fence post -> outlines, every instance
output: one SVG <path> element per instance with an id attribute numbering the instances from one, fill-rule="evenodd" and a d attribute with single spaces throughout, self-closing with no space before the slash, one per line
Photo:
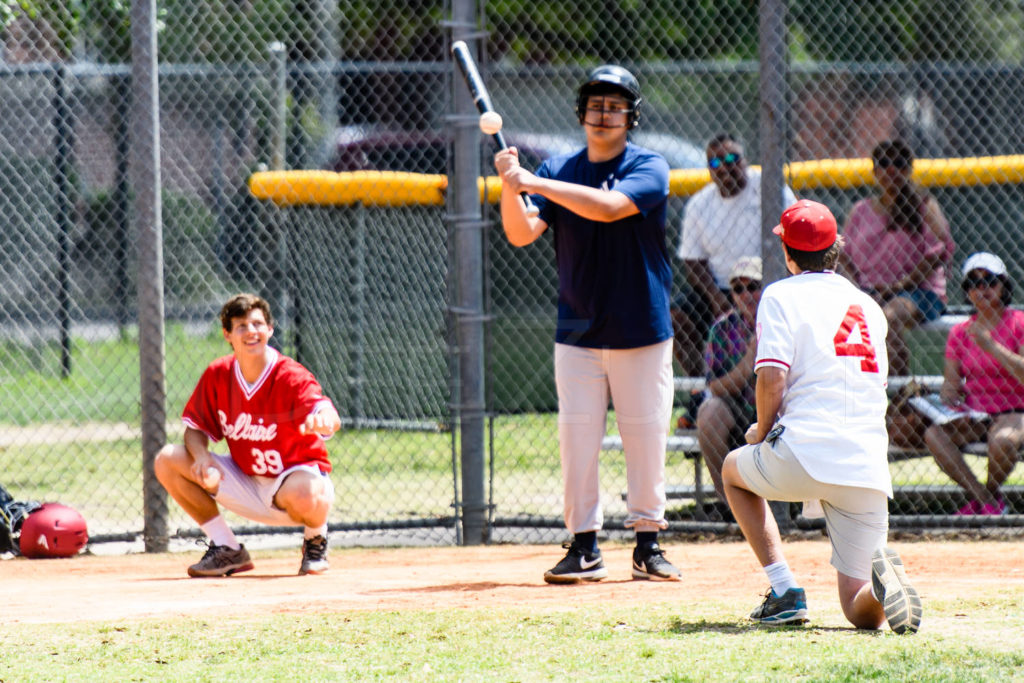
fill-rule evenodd
<path id="1" fill-rule="evenodd" d="M 783 208 L 784 165 L 787 147 L 786 140 L 786 100 L 787 84 L 786 77 L 787 63 L 786 0 L 761 0 L 759 17 L 760 99 L 759 133 L 762 170 L 761 218 L 762 230 L 762 249 L 765 284 L 773 282 L 787 276 L 778 237 L 771 231 L 778 222 Z M 794 527 L 787 502 L 771 501 L 770 506 L 780 529 L 786 532 Z"/>
<path id="2" fill-rule="evenodd" d="M 340 52 L 339 42 L 337 36 L 338 14 L 338 2 L 330 0 L 316 0 L 314 12 L 316 27 L 313 46 L 316 62 L 318 98 L 319 96 L 318 108 L 321 123 L 330 135 L 338 124 L 338 86 L 335 68 Z"/>
<path id="3" fill-rule="evenodd" d="M 130 75 L 120 74 L 114 79 L 114 183 L 111 220 L 115 228 L 116 237 L 112 257 L 114 261 L 114 292 L 116 317 L 120 338 L 126 337 L 129 320 L 129 253 L 131 242 L 131 229 L 129 217 L 130 182 L 129 173 L 131 151 L 130 146 L 130 100 L 132 92 Z"/>
<path id="4" fill-rule="evenodd" d="M 54 172 L 57 236 L 58 319 L 61 354 L 61 379 L 67 379 L 71 373 L 71 281 L 71 234 L 73 227 L 73 204 L 72 191 L 74 136 L 74 129 L 68 89 L 69 67 L 61 62 L 56 67 L 54 74 L 54 97 L 55 157 Z"/>
<path id="5" fill-rule="evenodd" d="M 351 324 L 352 334 L 350 376 L 351 415 L 356 429 L 364 428 L 364 392 L 366 384 L 364 357 L 365 358 L 367 271 L 367 207 L 361 203 L 355 207 L 355 238 L 352 247 L 354 262 L 354 279 L 351 305 L 352 311 L 352 319 Z"/>
<path id="6" fill-rule="evenodd" d="M 762 171 L 762 196 L 761 203 L 762 247 L 765 285 L 787 276 L 778 238 L 772 232 L 783 210 L 782 200 L 786 146 L 786 0 L 761 0 L 759 18 L 759 57 L 760 61 L 759 84 L 759 140 Z"/>
<path id="7" fill-rule="evenodd" d="M 168 510 L 166 493 L 154 474 L 155 455 L 166 442 L 166 397 L 164 363 L 164 322 L 159 117 L 156 23 L 156 0 L 133 0 L 131 12 L 133 97 L 131 176 L 134 190 L 133 220 L 138 238 L 138 301 L 144 513 L 144 543 L 146 552 L 165 552 L 168 546 Z"/>
<path id="8" fill-rule="evenodd" d="M 273 124 L 271 134 L 271 149 L 270 170 L 284 170 L 285 166 L 286 133 L 287 129 L 287 57 L 284 44 L 279 41 L 274 41 L 268 47 L 271 57 L 273 73 L 274 109 Z"/>
<path id="9" fill-rule="evenodd" d="M 477 179 L 480 175 L 480 135 L 472 97 L 459 77 L 453 79 L 454 101 L 454 175 L 453 192 L 449 200 L 449 219 L 454 223 L 456 291 L 455 317 L 459 376 L 457 409 L 459 420 L 463 499 L 461 509 L 464 545 L 477 545 L 486 541 L 487 504 L 485 494 L 485 410 L 483 274 L 482 262 L 484 224 Z M 453 4 L 452 41 L 464 39 L 470 46 L 477 45 L 477 3 L 473 0 L 456 0 Z"/>

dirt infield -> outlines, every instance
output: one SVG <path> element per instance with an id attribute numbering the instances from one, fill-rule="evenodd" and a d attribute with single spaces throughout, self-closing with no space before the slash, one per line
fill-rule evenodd
<path id="1" fill-rule="evenodd" d="M 604 547 L 610 577 L 603 582 L 578 586 L 548 586 L 542 580 L 542 572 L 560 558 L 559 546 L 496 546 L 461 548 L 348 549 L 332 551 L 332 571 L 322 576 L 296 577 L 299 551 L 254 551 L 255 570 L 231 578 L 189 579 L 184 568 L 198 558 L 198 553 L 112 556 L 81 556 L 68 560 L 8 560 L 0 562 L 0 623 L 50 623 L 199 616 L 241 616 L 269 613 L 312 613 L 367 610 L 420 610 L 535 606 L 539 609 L 559 609 L 592 602 L 629 604 L 700 599 L 711 595 L 753 607 L 767 582 L 746 545 L 742 542 L 666 542 L 668 557 L 683 571 L 686 581 L 667 583 L 630 580 L 630 548 L 619 544 Z M 986 595 L 1001 590 L 1024 596 L 1024 545 L 1019 541 L 943 541 L 895 543 L 926 603 L 931 594 L 945 599 Z M 812 601 L 836 604 L 834 570 L 828 565 L 829 547 L 826 539 L 789 541 L 787 557 Z"/>

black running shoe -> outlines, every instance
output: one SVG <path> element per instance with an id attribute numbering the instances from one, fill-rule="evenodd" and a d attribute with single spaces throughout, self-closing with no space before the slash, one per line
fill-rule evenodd
<path id="1" fill-rule="evenodd" d="M 918 630 L 922 617 L 922 603 L 916 590 L 909 582 L 905 573 L 902 561 L 895 550 L 883 547 L 876 550 L 872 556 L 872 582 L 873 594 L 882 605 L 889 626 L 896 634 L 913 633 Z"/>
<path id="2" fill-rule="evenodd" d="M 646 545 L 642 548 L 638 546 L 634 549 L 632 557 L 632 575 L 634 579 L 672 580 L 676 581 L 681 580 L 681 572 L 665 558 L 664 552 L 657 543 L 653 542 Z"/>
<path id="3" fill-rule="evenodd" d="M 607 577 L 607 573 L 600 550 L 592 554 L 574 543 L 564 543 L 562 547 L 568 551 L 565 557 L 554 567 L 545 572 L 544 579 L 547 583 L 562 584 L 569 584 L 584 581 L 598 581 Z"/>
<path id="4" fill-rule="evenodd" d="M 798 625 L 808 621 L 808 613 L 804 588 L 790 588 L 781 596 L 776 595 L 773 589 L 769 588 L 761 605 L 750 614 L 751 620 L 770 625 Z"/>
<path id="5" fill-rule="evenodd" d="M 201 560 L 188 568 L 188 575 L 192 577 L 210 577 L 225 576 L 246 571 L 252 570 L 254 566 L 249 555 L 243 544 L 237 549 L 232 549 L 227 546 L 214 544 L 212 541 L 207 543 L 208 548 Z"/>
<path id="6" fill-rule="evenodd" d="M 303 545 L 303 554 L 300 568 L 299 575 L 314 574 L 320 574 L 326 572 L 329 567 L 327 555 L 328 544 L 326 536 L 318 535 L 310 539 L 305 539 Z"/>

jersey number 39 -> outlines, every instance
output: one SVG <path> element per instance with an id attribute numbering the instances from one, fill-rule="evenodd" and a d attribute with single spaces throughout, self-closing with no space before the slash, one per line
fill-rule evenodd
<path id="1" fill-rule="evenodd" d="M 252 448 L 252 454 L 253 462 L 251 466 L 252 473 L 256 475 L 278 475 L 283 469 L 282 455 L 277 451 L 273 449 L 261 450 L 256 448 Z"/>
<path id="2" fill-rule="evenodd" d="M 879 369 L 876 359 L 876 351 L 872 344 L 866 320 L 861 305 L 854 304 L 849 307 L 834 337 L 834 345 L 837 356 L 851 356 L 861 358 L 861 371 L 877 373 Z M 859 331 L 860 342 L 851 343 L 850 339 L 855 329 Z"/>

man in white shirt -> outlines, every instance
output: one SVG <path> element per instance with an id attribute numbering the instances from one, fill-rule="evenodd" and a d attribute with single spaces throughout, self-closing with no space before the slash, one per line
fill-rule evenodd
<path id="1" fill-rule="evenodd" d="M 842 248 L 834 217 L 826 206 L 803 199 L 785 210 L 774 232 L 781 236 L 787 269 L 793 276 L 765 287 L 757 312 L 756 396 L 757 420 L 747 433 L 748 445 L 730 452 L 723 465 L 723 486 L 734 515 L 772 584 L 762 605 L 750 615 L 753 620 L 772 625 L 807 622 L 806 596 L 796 583 L 783 555 L 780 533 L 766 501 L 820 501 L 833 550 L 831 564 L 836 568 L 840 600 L 846 618 L 857 628 L 878 629 L 886 620 L 896 633 L 916 632 L 921 620 L 921 599 L 907 580 L 899 554 L 886 546 L 888 527 L 888 499 L 893 494 L 888 466 L 885 418 L 888 362 L 885 344 L 887 325 L 883 312 L 871 298 L 833 270 Z"/>
<path id="2" fill-rule="evenodd" d="M 695 376 L 703 375 L 702 352 L 707 331 L 712 323 L 729 310 L 729 273 L 734 264 L 743 257 L 761 257 L 761 171 L 749 169 L 742 145 L 730 134 L 723 133 L 716 136 L 708 143 L 706 151 L 711 182 L 691 197 L 686 204 L 681 230 L 681 238 L 677 254 L 684 264 L 689 288 L 673 304 L 673 320 L 676 332 L 675 356 L 684 374 Z M 796 199 L 790 187 L 784 187 L 783 206 L 788 208 Z"/>

